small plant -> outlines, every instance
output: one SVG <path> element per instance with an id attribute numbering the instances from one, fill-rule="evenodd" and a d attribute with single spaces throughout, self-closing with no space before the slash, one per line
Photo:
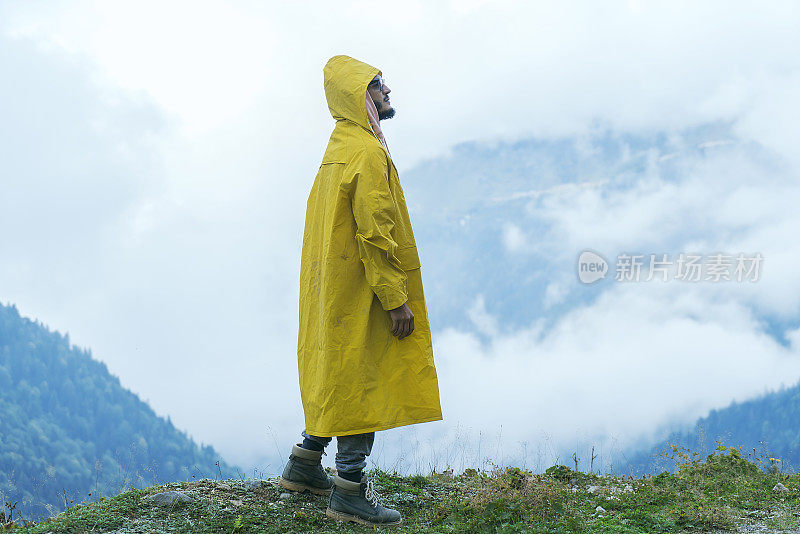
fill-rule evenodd
<path id="1" fill-rule="evenodd" d="M 17 504 L 17 502 L 11 503 L 6 502 L 4 505 L 4 508 L 9 510 L 7 516 L 5 510 L 0 511 L 0 526 L 10 525 L 14 523 L 13 514 Z"/>
<path id="2" fill-rule="evenodd" d="M 780 465 L 781 459 L 777 458 L 769 457 L 770 464 L 767 470 L 767 474 L 781 474 Z"/>
<path id="3" fill-rule="evenodd" d="M 514 490 L 518 490 L 524 488 L 527 480 L 534 476 L 530 471 L 521 469 L 516 467 L 507 467 L 503 473 L 495 481 L 503 486 L 504 486 Z"/>
<path id="4" fill-rule="evenodd" d="M 668 447 L 672 450 L 668 453 L 662 453 L 661 456 L 663 456 L 674 461 L 679 472 L 689 467 L 699 465 L 701 459 L 694 458 L 700 454 L 685 447 L 679 446 L 675 444 L 667 443 Z"/>
<path id="5" fill-rule="evenodd" d="M 408 480 L 408 482 L 412 485 L 418 487 L 423 487 L 427 481 L 427 478 L 422 475 L 418 474 L 411 476 Z"/>
<path id="6" fill-rule="evenodd" d="M 557 479 L 567 481 L 574 477 L 575 471 L 564 465 L 555 465 L 546 469 L 545 474 Z"/>

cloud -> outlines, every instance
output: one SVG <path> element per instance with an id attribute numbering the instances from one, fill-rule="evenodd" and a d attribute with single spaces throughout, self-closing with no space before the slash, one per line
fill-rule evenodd
<path id="1" fill-rule="evenodd" d="M 469 317 L 477 331 L 482 334 L 493 337 L 498 335 L 498 325 L 496 319 L 486 312 L 483 295 L 478 295 L 473 305 L 468 312 Z"/>
<path id="2" fill-rule="evenodd" d="M 734 298 L 712 302 L 696 292 L 680 293 L 667 285 L 656 282 L 614 286 L 590 305 L 575 307 L 550 326 L 537 321 L 529 327 L 495 335 L 486 345 L 470 332 L 448 328 L 436 337 L 435 346 L 446 424 L 421 426 L 423 466 L 433 461 L 433 454 L 457 445 L 466 447 L 464 458 L 447 458 L 456 470 L 481 464 L 485 460 L 478 455 L 479 431 L 490 438 L 502 435 L 504 453 L 496 446 L 484 451 L 496 461 L 530 465 L 544 469 L 559 459 L 565 463 L 579 439 L 581 457 L 593 446 L 606 448 L 605 468 L 610 458 L 609 452 L 655 438 L 665 424 L 686 424 L 707 413 L 709 408 L 757 395 L 764 390 L 793 385 L 800 370 L 800 354 L 795 347 L 787 349 L 765 334 L 753 313 Z M 553 448 L 537 460 L 534 449 L 546 443 Z M 526 458 L 521 445 L 527 442 L 531 447 Z M 457 428 L 470 430 L 456 435 Z"/>
<path id="3" fill-rule="evenodd" d="M 512 223 L 506 223 L 503 230 L 503 242 L 506 249 L 510 252 L 514 252 L 522 250 L 526 244 L 526 239 L 524 234 L 520 228 Z"/>
<path id="4" fill-rule="evenodd" d="M 2 226 L 8 230 L 0 244 L 4 299 L 34 303 L 54 312 L 50 319 L 70 314 L 70 308 L 77 302 L 94 298 L 89 283 L 109 289 L 114 275 L 106 270 L 107 256 L 117 248 L 114 227 L 123 222 L 125 212 L 142 200 L 157 183 L 160 161 L 152 151 L 154 143 L 169 128 L 156 108 L 150 101 L 105 93 L 90 82 L 90 67 L 86 62 L 61 53 L 43 55 L 31 43 L 1 38 L 0 65 L 12 82 L 0 87 L 0 106 L 4 119 L 0 134 L 0 156 L 3 180 L 0 207 Z"/>

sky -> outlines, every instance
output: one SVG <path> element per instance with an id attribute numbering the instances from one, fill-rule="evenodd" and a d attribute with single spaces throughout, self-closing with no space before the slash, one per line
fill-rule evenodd
<path id="1" fill-rule="evenodd" d="M 800 56 L 800 9 L 794 2 L 386 2 L 106 2 L 4 2 L 0 7 L 0 66 L 7 74 L 0 88 L 0 221 L 6 230 L 0 245 L 1 299 L 87 348 L 158 413 L 243 468 L 277 473 L 303 427 L 296 361 L 299 261 L 306 199 L 333 125 L 322 90 L 322 68 L 330 56 L 348 54 L 382 69 L 398 115 L 382 124 L 408 200 L 423 267 L 444 420 L 380 432 L 370 462 L 413 472 L 444 463 L 462 468 L 490 459 L 546 467 L 566 450 L 598 443 L 608 450 L 655 439 L 665 426 L 689 423 L 713 409 L 795 382 L 800 374 L 800 293 L 797 201 L 800 197 Z M 591 286 L 578 282 L 575 259 L 584 248 L 597 251 L 612 265 L 618 253 L 760 253 L 764 258 L 760 280 L 749 283 L 614 282 L 611 275 Z"/>

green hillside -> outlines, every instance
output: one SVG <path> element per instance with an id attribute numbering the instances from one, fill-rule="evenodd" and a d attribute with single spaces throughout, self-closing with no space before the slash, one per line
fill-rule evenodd
<path id="1" fill-rule="evenodd" d="M 706 458 L 687 460 L 679 454 L 673 457 L 678 472 L 638 478 L 581 473 L 564 466 L 553 466 L 540 475 L 515 467 L 485 471 L 468 470 L 455 476 L 450 472 L 405 477 L 375 469 L 371 471 L 382 502 L 403 514 L 403 524 L 393 529 L 378 529 L 334 521 L 324 515 L 329 497 L 287 492 L 275 480 L 201 480 L 128 491 L 114 498 L 75 507 L 57 517 L 32 525 L 20 520 L 8 525 L 6 531 L 35 534 L 110 533 L 229 533 L 233 534 L 374 532 L 443 533 L 598 533 L 635 534 L 745 531 L 766 534 L 799 527 L 800 476 L 781 474 L 777 465 L 765 471 L 739 455 L 739 450 L 722 446 Z"/>
<path id="2" fill-rule="evenodd" d="M 93 359 L 90 352 L 70 345 L 68 336 L 50 330 L 40 323 L 20 316 L 16 307 L 0 304 L 0 502 L 15 507 L 16 513 L 32 518 L 55 514 L 76 503 L 116 495 L 125 490 L 174 481 L 187 481 L 209 477 L 225 478 L 237 475 L 237 470 L 225 463 L 210 446 L 198 446 L 186 433 L 176 429 L 170 420 L 159 416 L 135 394 L 121 386 L 118 378 L 110 374 L 105 364 Z"/>

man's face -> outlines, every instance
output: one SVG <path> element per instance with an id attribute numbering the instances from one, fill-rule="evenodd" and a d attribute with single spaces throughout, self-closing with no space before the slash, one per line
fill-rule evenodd
<path id="1" fill-rule="evenodd" d="M 395 115 L 395 110 L 390 104 L 390 99 L 388 95 L 391 91 L 380 76 L 376 76 L 368 86 L 368 92 L 376 106 L 380 120 L 391 118 Z"/>

